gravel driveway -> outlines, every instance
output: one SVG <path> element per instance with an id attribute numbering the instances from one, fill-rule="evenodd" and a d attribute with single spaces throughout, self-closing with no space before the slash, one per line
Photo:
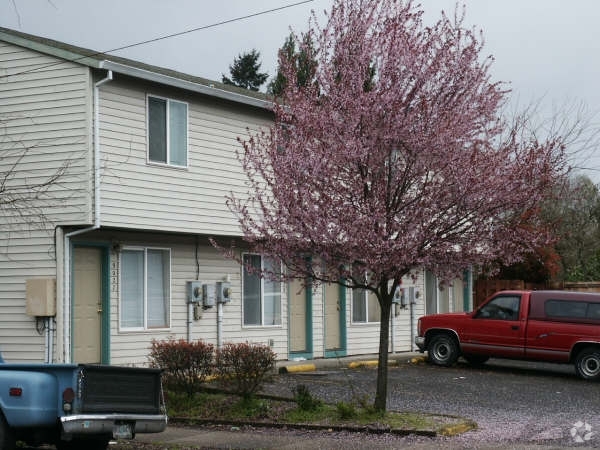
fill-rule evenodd
<path id="1" fill-rule="evenodd" d="M 578 380 L 571 366 L 494 360 L 477 369 L 462 362 L 451 368 L 442 368 L 425 364 L 409 364 L 400 357 L 401 364 L 389 368 L 388 409 L 457 415 L 469 418 L 478 423 L 480 429 L 457 436 L 432 438 L 415 436 L 404 437 L 387 434 L 381 435 L 272 429 L 233 429 L 229 427 L 198 427 L 191 429 L 169 426 L 170 434 L 176 438 L 158 446 L 148 445 L 148 441 L 161 442 L 161 436 L 141 435 L 135 441 L 112 447 L 116 450 L 177 448 L 182 449 L 330 449 L 461 449 L 466 448 L 489 449 L 524 449 L 600 448 L 600 384 Z M 289 396 L 297 384 L 307 385 L 312 394 L 329 402 L 350 401 L 361 399 L 371 402 L 375 392 L 376 368 L 360 369 L 339 369 L 281 375 L 264 389 L 266 393 Z"/>
<path id="2" fill-rule="evenodd" d="M 600 448 L 600 383 L 582 381 L 576 377 L 572 366 L 496 360 L 491 360 L 478 369 L 462 363 L 450 368 L 443 368 L 425 364 L 403 364 L 389 369 L 388 394 L 388 409 L 457 415 L 473 419 L 479 426 L 478 430 L 450 438 L 438 438 L 428 442 L 429 446 L 474 448 L 503 446 L 529 448 L 536 445 L 550 446 L 555 448 L 574 447 Z M 331 402 L 367 397 L 371 401 L 375 391 L 376 369 L 355 370 L 340 370 L 302 374 L 290 374 L 280 378 L 272 387 L 274 391 L 286 391 L 298 384 L 306 384 L 313 394 Z M 420 438 L 415 440 L 425 445 Z"/>

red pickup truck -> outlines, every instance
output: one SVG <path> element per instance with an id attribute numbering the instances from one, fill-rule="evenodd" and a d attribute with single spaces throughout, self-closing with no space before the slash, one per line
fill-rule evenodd
<path id="1" fill-rule="evenodd" d="M 435 314 L 421 317 L 418 321 L 418 332 L 414 342 L 421 352 L 427 351 L 429 361 L 436 365 L 451 366 L 461 356 L 473 364 L 481 364 L 491 357 L 574 364 L 577 374 L 582 378 L 592 380 L 600 379 L 600 294 L 559 291 L 502 291 L 493 295 L 474 311 L 469 313 Z"/>

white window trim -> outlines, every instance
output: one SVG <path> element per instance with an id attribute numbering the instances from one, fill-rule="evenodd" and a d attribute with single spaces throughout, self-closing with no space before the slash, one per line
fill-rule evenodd
<path id="1" fill-rule="evenodd" d="M 179 169 L 187 169 L 189 166 L 190 155 L 189 157 L 189 112 L 190 108 L 188 102 L 153 94 L 148 93 L 146 96 L 146 161 L 148 165 L 154 165 L 164 167 Z M 150 126 L 149 97 L 166 101 L 167 106 L 166 117 L 167 126 L 166 127 L 166 148 L 167 146 L 166 162 L 154 161 L 150 159 Z M 170 163 L 170 132 L 169 119 L 170 111 L 169 102 L 175 102 L 187 105 L 186 106 L 186 134 L 185 138 L 186 148 L 186 161 L 185 165 L 179 165 Z"/>
<path id="2" fill-rule="evenodd" d="M 122 261 L 121 257 L 122 253 L 119 253 L 119 266 L 120 270 L 119 277 L 118 324 L 118 331 L 127 333 L 131 332 L 168 331 L 171 329 L 172 319 L 172 252 L 171 248 L 163 247 L 124 246 L 121 250 L 144 251 L 144 302 L 143 327 L 122 327 L 122 285 Z M 169 255 L 168 264 L 169 262 L 169 287 L 168 310 L 168 327 L 147 327 L 148 317 L 147 313 L 148 309 L 147 300 L 147 250 L 155 250 L 168 251 Z"/>
<path id="3" fill-rule="evenodd" d="M 241 265 L 241 283 L 242 309 L 241 322 L 242 328 L 248 329 L 251 328 L 283 328 L 283 312 L 284 284 L 286 283 L 280 283 L 279 309 L 280 313 L 280 319 L 281 323 L 276 325 L 270 324 L 265 324 L 265 314 L 264 301 L 265 297 L 264 292 L 264 278 L 260 276 L 260 282 L 261 320 L 261 324 L 244 324 L 244 281 L 244 264 Z M 261 256 L 261 270 L 264 269 L 264 264 L 265 256 L 261 254 L 245 252 L 242 255 L 242 263 L 246 255 Z M 280 271 L 283 269 L 280 266 Z"/>

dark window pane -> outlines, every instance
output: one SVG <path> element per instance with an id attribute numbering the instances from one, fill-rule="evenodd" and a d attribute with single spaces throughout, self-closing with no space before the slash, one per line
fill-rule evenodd
<path id="1" fill-rule="evenodd" d="M 552 317 L 575 318 L 585 318 L 587 311 L 587 302 L 581 302 L 557 300 L 550 300 L 545 303 L 545 311 L 547 316 Z"/>
<path id="2" fill-rule="evenodd" d="M 259 271 L 261 267 L 261 255 L 244 255 L 243 260 L 244 264 L 243 277 L 243 321 L 244 325 L 262 325 L 261 294 L 261 280 L 259 275 L 256 271 L 250 272 L 247 269 L 247 265 Z"/>
<path id="3" fill-rule="evenodd" d="M 148 111 L 149 117 L 149 158 L 151 161 L 167 163 L 167 139 L 166 116 L 166 101 L 157 98 L 149 97 Z"/>
<path id="4" fill-rule="evenodd" d="M 182 166 L 187 166 L 187 106 L 185 103 L 170 101 L 169 106 L 170 154 L 170 164 Z"/>

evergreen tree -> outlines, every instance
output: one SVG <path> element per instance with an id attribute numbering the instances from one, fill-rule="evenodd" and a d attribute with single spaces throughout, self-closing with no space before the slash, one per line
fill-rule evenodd
<path id="1" fill-rule="evenodd" d="M 276 97 L 280 96 L 284 91 L 287 81 L 287 79 L 283 72 L 282 68 L 284 64 L 290 64 L 295 68 L 297 85 L 301 87 L 306 86 L 309 82 L 314 81 L 314 76 L 316 71 L 317 63 L 314 57 L 314 46 L 312 40 L 309 35 L 304 35 L 300 41 L 294 34 L 290 34 L 286 39 L 279 51 L 279 63 L 276 76 L 271 80 L 267 88 L 267 92 Z M 296 42 L 299 41 L 299 50 L 296 49 Z"/>
<path id="2" fill-rule="evenodd" d="M 254 91 L 258 91 L 261 85 L 265 83 L 268 77 L 268 73 L 261 73 L 260 70 L 261 64 L 259 60 L 261 53 L 254 49 L 252 51 L 241 54 L 234 58 L 233 64 L 229 66 L 230 78 L 223 74 L 222 77 L 222 81 L 224 84 L 233 85 Z"/>

